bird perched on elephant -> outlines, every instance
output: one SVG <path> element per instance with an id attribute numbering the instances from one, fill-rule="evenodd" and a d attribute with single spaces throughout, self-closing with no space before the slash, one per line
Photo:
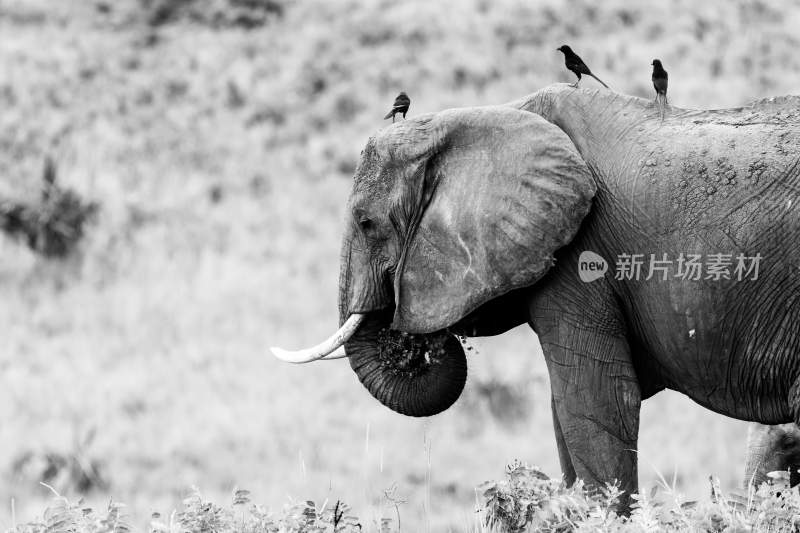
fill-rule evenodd
<path id="1" fill-rule="evenodd" d="M 384 120 L 385 120 L 391 117 L 394 124 L 395 121 L 395 115 L 399 113 L 403 115 L 404 120 L 410 106 L 410 99 L 405 92 L 400 92 L 393 103 L 393 105 L 389 112 L 384 116 Z"/>
<path id="2" fill-rule="evenodd" d="M 578 87 L 583 75 L 587 75 L 593 78 L 606 88 L 610 88 L 606 84 L 595 75 L 591 71 L 579 55 L 578 56 L 568 45 L 563 45 L 556 50 L 561 51 L 564 55 L 565 63 L 565 67 L 576 75 L 577 79 L 573 87 L 577 88 Z"/>
<path id="3" fill-rule="evenodd" d="M 656 94 L 655 102 L 666 106 L 667 102 L 668 74 L 659 59 L 654 59 L 652 62 L 653 69 L 651 78 Z"/>
<path id="4" fill-rule="evenodd" d="M 659 59 L 654 59 L 652 62 L 653 69 L 651 79 L 656 92 L 655 103 L 659 107 L 662 121 L 664 119 L 667 103 L 668 74 Z"/>
<path id="5" fill-rule="evenodd" d="M 341 255 L 339 295 L 340 330 L 322 344 L 299 352 L 275 351 L 284 360 L 299 362 L 345 355 L 360 381 L 374 397 L 393 410 L 410 416 L 430 416 L 451 406 L 464 387 L 465 355 L 455 335 L 496 335 L 527 322 L 539 337 L 550 377 L 552 415 L 562 471 L 569 483 L 581 478 L 592 487 L 618 480 L 626 493 L 637 490 L 637 443 L 641 402 L 664 389 L 673 389 L 719 414 L 769 425 L 797 421 L 800 416 L 800 219 L 800 115 L 793 100 L 774 100 L 736 109 L 704 111 L 673 108 L 669 123 L 660 123 L 649 100 L 557 83 L 507 105 L 451 109 L 410 119 L 382 129 L 367 140 L 348 201 Z"/>
<path id="6" fill-rule="evenodd" d="M 766 425 L 751 423 L 748 432 L 748 449 L 745 468 L 744 489 L 751 487 L 756 488 L 768 479 L 767 474 L 777 471 L 789 472 L 790 487 L 800 484 L 800 427 L 793 423 L 774 425 Z"/>

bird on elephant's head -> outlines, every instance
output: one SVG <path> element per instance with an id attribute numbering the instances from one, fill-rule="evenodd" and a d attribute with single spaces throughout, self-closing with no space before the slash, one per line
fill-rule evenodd
<path id="1" fill-rule="evenodd" d="M 625 492 L 637 489 L 636 452 L 641 401 L 667 387 L 682 392 L 707 407 L 725 415 L 768 423 L 790 422 L 800 410 L 800 319 L 798 313 L 800 250 L 791 244 L 800 241 L 800 216 L 790 207 L 800 201 L 800 173 L 792 155 L 800 151 L 800 124 L 778 108 L 756 104 L 744 110 L 700 112 L 674 109 L 669 123 L 661 125 L 648 100 L 558 84 L 506 105 L 445 110 L 394 124 L 372 135 L 362 153 L 349 199 L 342 247 L 339 292 L 340 330 L 316 347 L 296 352 L 276 350 L 278 357 L 295 363 L 345 355 L 366 389 L 390 409 L 412 416 L 429 416 L 448 408 L 458 397 L 465 382 L 465 356 L 456 336 L 497 335 L 527 321 L 539 337 L 550 375 L 554 426 L 562 469 L 568 483 L 580 478 L 595 487 L 618 480 Z M 696 256 L 729 261 L 727 274 L 687 275 L 687 259 Z M 735 258 L 758 256 L 765 258 L 760 272 L 736 275 Z M 620 269 L 620 258 L 648 258 L 652 268 Z"/>
<path id="2" fill-rule="evenodd" d="M 404 92 L 400 92 L 398 96 L 396 97 L 392 107 L 388 113 L 384 116 L 384 120 L 385 120 L 391 117 L 394 124 L 396 114 L 401 113 L 404 119 L 405 119 L 411 102 L 409 96 Z"/>

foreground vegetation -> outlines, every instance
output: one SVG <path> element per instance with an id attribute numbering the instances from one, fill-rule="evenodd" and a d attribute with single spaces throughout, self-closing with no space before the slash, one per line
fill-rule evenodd
<path id="1" fill-rule="evenodd" d="M 548 478 L 540 469 L 515 462 L 507 467 L 505 479 L 497 482 L 485 482 L 478 490 L 479 504 L 475 510 L 475 523 L 462 530 L 468 532 L 521 533 L 526 531 L 563 532 L 571 531 L 636 533 L 641 532 L 719 532 L 740 533 L 752 531 L 781 533 L 796 532 L 800 521 L 800 487 L 788 488 L 788 474 L 775 472 L 772 480 L 745 497 L 724 495 L 715 479 L 710 479 L 710 499 L 698 502 L 687 502 L 664 480 L 648 494 L 634 495 L 631 516 L 619 516 L 614 508 L 621 494 L 615 486 L 608 486 L 596 493 L 588 493 L 580 482 L 568 488 L 561 481 Z M 384 499 L 393 512 L 374 521 L 360 520 L 346 503 L 326 501 L 319 505 L 312 501 L 299 501 L 274 512 L 252 502 L 249 490 L 235 489 L 229 503 L 219 504 L 208 500 L 196 489 L 183 502 L 182 507 L 166 516 L 154 512 L 148 527 L 149 533 L 352 533 L 366 531 L 389 533 L 402 531 L 401 505 L 406 502 L 393 491 L 384 492 Z M 56 494 L 41 520 L 13 526 L 7 533 L 126 533 L 137 529 L 130 524 L 123 505 L 111 501 L 104 510 L 96 510 Z"/>

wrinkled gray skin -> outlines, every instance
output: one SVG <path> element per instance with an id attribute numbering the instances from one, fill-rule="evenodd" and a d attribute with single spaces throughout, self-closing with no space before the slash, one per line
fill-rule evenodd
<path id="1" fill-rule="evenodd" d="M 751 485 L 756 488 L 768 479 L 767 474 L 776 471 L 790 472 L 789 480 L 792 487 L 800 483 L 800 428 L 794 423 L 775 425 L 764 425 L 756 423 L 751 423 L 748 432 L 748 450 L 745 469 L 744 488 L 748 489 Z"/>
<path id="2" fill-rule="evenodd" d="M 666 388 L 682 392 L 708 409 L 732 417 L 771 425 L 796 421 L 800 415 L 800 166 L 800 99 L 793 97 L 762 101 L 744 108 L 705 112 L 670 107 L 662 123 L 658 108 L 649 100 L 558 84 L 505 106 L 451 110 L 410 119 L 383 129 L 370 139 L 357 168 L 343 244 L 340 286 L 340 321 L 357 312 L 371 317 L 346 346 L 351 365 L 370 392 L 391 408 L 409 415 L 429 415 L 449 407 L 464 383 L 433 358 L 411 372 L 394 369 L 376 335 L 383 326 L 418 334 L 495 335 L 527 321 L 539 336 L 550 375 L 554 424 L 562 471 L 570 483 L 578 477 L 595 486 L 618 479 L 626 491 L 637 490 L 637 439 L 641 401 Z M 646 279 L 646 263 L 639 280 L 616 280 L 613 266 L 621 253 L 677 259 L 680 254 L 762 254 L 757 281 L 676 279 L 674 264 L 666 280 Z M 591 284 L 579 280 L 578 257 L 586 249 L 609 260 L 611 271 Z M 456 349 L 446 356 L 460 362 Z"/>

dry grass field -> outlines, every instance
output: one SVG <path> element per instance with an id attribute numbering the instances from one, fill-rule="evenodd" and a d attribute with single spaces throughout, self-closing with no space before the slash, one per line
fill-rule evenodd
<path id="1" fill-rule="evenodd" d="M 432 419 L 407 419 L 384 408 L 368 395 L 344 361 L 297 367 L 277 362 L 267 352 L 270 345 L 299 347 L 323 338 L 337 325 L 338 248 L 344 207 L 358 153 L 400 89 L 412 96 L 411 115 L 457 106 L 503 103 L 557 81 L 572 81 L 555 47 L 569 42 L 615 91 L 650 97 L 650 60 L 660 57 L 670 74 L 670 101 L 679 106 L 704 108 L 737 106 L 759 97 L 800 93 L 800 2 L 745 1 L 593 2 L 586 0 L 500 1 L 241 0 L 0 0 L 0 198 L 29 198 L 38 194 L 45 155 L 55 158 L 59 181 L 99 204 L 101 210 L 78 254 L 64 261 L 45 261 L 14 240 L 0 238 L 0 529 L 35 516 L 52 494 L 40 480 L 66 495 L 105 505 L 109 497 L 126 503 L 134 524 L 143 528 L 154 509 L 168 514 L 195 485 L 209 498 L 227 499 L 235 486 L 251 490 L 253 500 L 278 508 L 293 499 L 344 499 L 367 521 L 395 512 L 384 491 L 391 490 L 409 501 L 399 506 L 405 530 L 460 531 L 474 523 L 475 485 L 501 476 L 505 464 L 517 458 L 558 476 L 546 373 L 535 334 L 524 327 L 497 338 L 474 340 L 466 393 L 452 409 Z M 641 427 L 640 483 L 648 488 L 661 471 L 689 497 L 705 497 L 712 472 L 729 488 L 739 484 L 744 464 L 745 424 L 708 412 L 678 394 L 662 393 L 645 402 Z"/>

